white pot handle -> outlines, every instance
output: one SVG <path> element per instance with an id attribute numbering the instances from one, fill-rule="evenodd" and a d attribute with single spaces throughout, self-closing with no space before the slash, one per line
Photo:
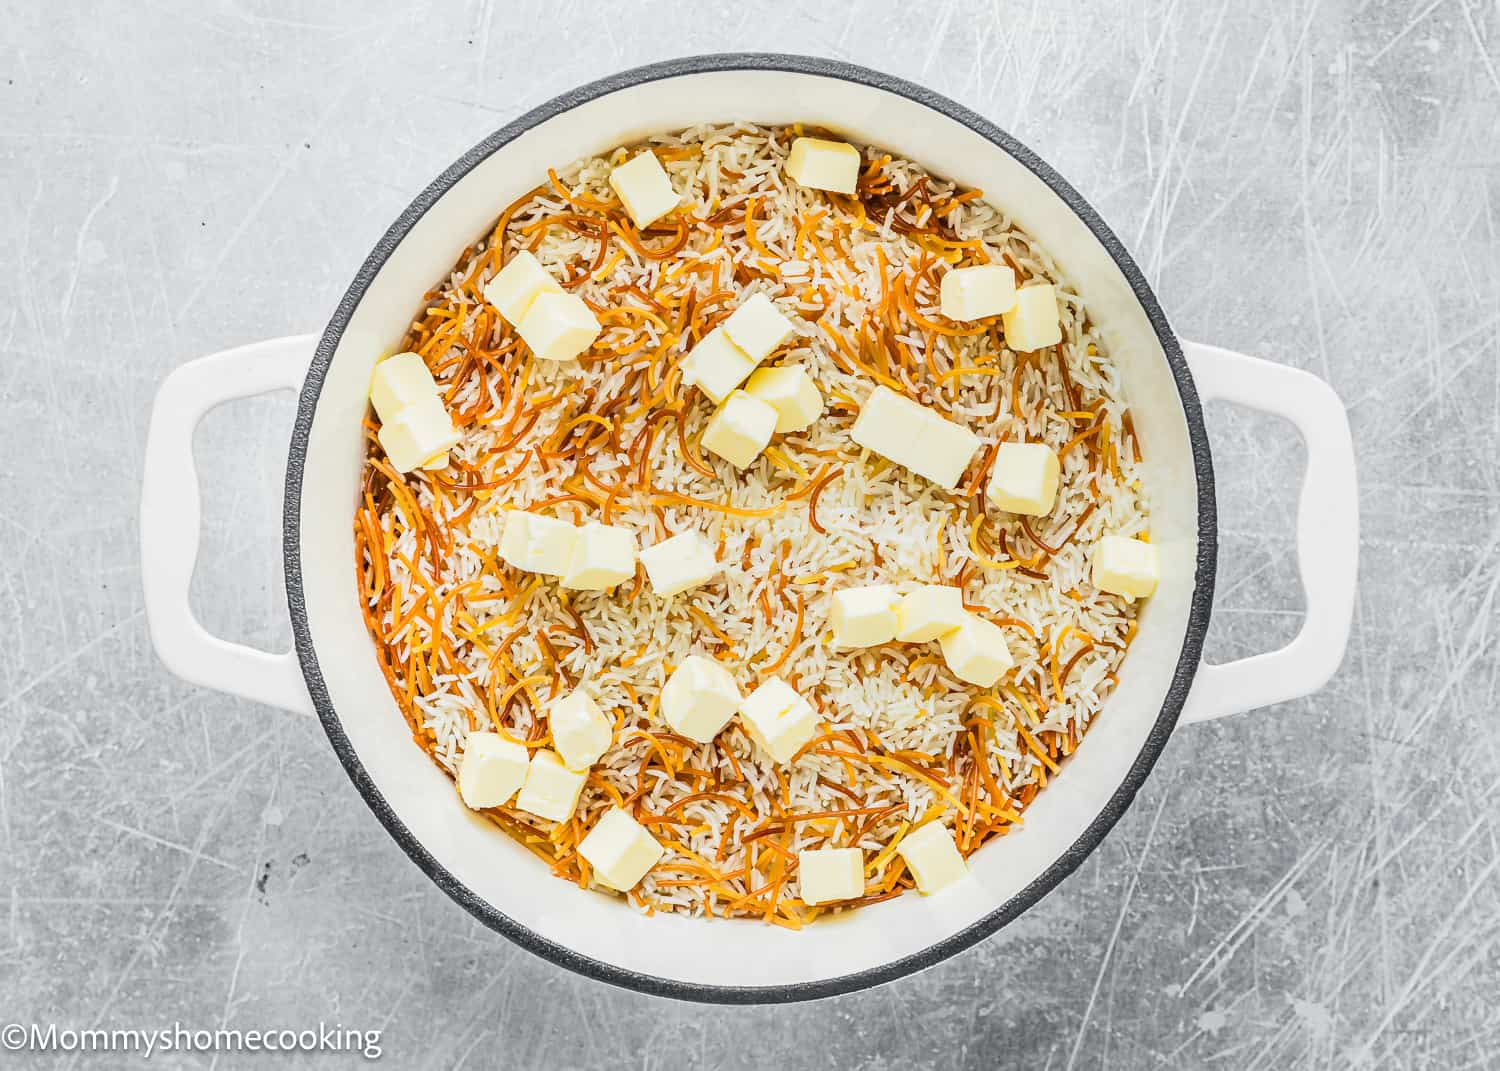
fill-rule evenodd
<path id="1" fill-rule="evenodd" d="M 1306 372 L 1207 345 L 1181 342 L 1202 402 L 1219 399 L 1283 417 L 1295 425 L 1307 446 L 1307 465 L 1298 507 L 1296 544 L 1299 570 L 1306 601 L 1305 619 L 1296 637 L 1282 649 L 1221 665 L 1204 663 L 1199 668 L 1180 720 L 1183 724 L 1204 721 L 1311 694 L 1327 682 L 1341 663 L 1347 644 L 1354 603 L 1358 553 L 1358 499 L 1353 445 L 1345 407 L 1328 383 Z"/>
<path id="2" fill-rule="evenodd" d="M 211 635 L 196 618 L 189 603 L 189 589 L 199 547 L 201 517 L 198 479 L 191 448 L 195 427 L 210 409 L 232 400 L 301 386 L 317 342 L 315 334 L 275 339 L 214 354 L 177 367 L 163 382 L 153 404 L 147 439 L 140 511 L 141 554 L 146 616 L 156 653 L 172 672 L 189 681 L 303 714 L 313 711 L 295 652 L 269 653 Z"/>

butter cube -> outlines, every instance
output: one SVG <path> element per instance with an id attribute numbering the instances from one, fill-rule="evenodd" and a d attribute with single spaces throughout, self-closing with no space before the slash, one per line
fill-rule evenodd
<path id="1" fill-rule="evenodd" d="M 381 421 L 393 420 L 403 407 L 424 398 L 438 395 L 438 388 L 423 359 L 417 354 L 408 352 L 389 357 L 377 363 L 372 376 L 369 397 Z"/>
<path id="2" fill-rule="evenodd" d="M 713 740 L 741 706 L 743 698 L 730 674 L 714 660 L 698 655 L 689 655 L 667 679 L 660 696 L 660 708 L 664 718 L 673 731 L 698 743 L 707 743 Z"/>
<path id="3" fill-rule="evenodd" d="M 809 906 L 823 903 L 855 899 L 863 895 L 865 890 L 863 851 L 858 848 L 824 848 L 811 850 L 803 850 L 798 853 L 798 871 L 802 901 Z"/>
<path id="4" fill-rule="evenodd" d="M 613 168 L 609 176 L 609 183 L 621 200 L 638 228 L 644 228 L 676 207 L 680 198 L 673 189 L 670 179 L 653 152 L 647 150 L 639 153 L 625 163 Z"/>
<path id="5" fill-rule="evenodd" d="M 663 846 L 628 812 L 612 806 L 579 843 L 578 852 L 593 867 L 594 879 L 598 884 L 625 893 L 633 888 L 659 860 L 664 853 Z"/>
<path id="6" fill-rule="evenodd" d="M 539 359 L 558 361 L 571 360 L 586 350 L 602 331 L 602 326 L 586 303 L 574 294 L 545 292 L 537 295 L 517 326 L 517 332 Z"/>
<path id="7" fill-rule="evenodd" d="M 524 783 L 515 802 L 516 807 L 538 817 L 557 822 L 567 821 L 573 816 L 582 789 L 588 776 L 586 771 L 571 771 L 554 751 L 543 749 L 535 754 L 528 768 Z"/>
<path id="8" fill-rule="evenodd" d="M 988 621 L 969 613 L 961 626 L 939 638 L 940 647 L 949 669 L 961 680 L 983 687 L 991 687 L 1014 663 L 1008 648 L 1003 630 Z"/>
<path id="9" fill-rule="evenodd" d="M 497 310 L 504 319 L 513 326 L 518 326 L 535 299 L 541 293 L 564 294 L 564 289 L 529 250 L 515 254 L 483 288 L 484 299 Z"/>
<path id="10" fill-rule="evenodd" d="M 546 515 L 507 509 L 498 552 L 500 557 L 516 568 L 558 577 L 567 572 L 579 529 L 567 521 Z"/>
<path id="11" fill-rule="evenodd" d="M 968 868 L 956 845 L 952 834 L 941 822 L 933 821 L 907 836 L 897 845 L 897 850 L 914 876 L 919 890 L 924 895 L 931 895 L 967 876 Z"/>
<path id="12" fill-rule="evenodd" d="M 1060 469 L 1058 454 L 1046 445 L 1039 443 L 1003 443 L 998 448 L 987 491 L 987 498 L 999 509 L 1016 514 L 1039 516 L 1050 513 L 1055 503 Z"/>
<path id="13" fill-rule="evenodd" d="M 981 444 L 980 439 L 965 427 L 924 408 L 925 419 L 917 434 L 913 448 L 918 460 L 909 466 L 916 473 L 949 490 L 956 487 Z"/>
<path id="14" fill-rule="evenodd" d="M 834 633 L 833 645 L 842 648 L 873 646 L 888 642 L 895 638 L 898 626 L 897 608 L 898 598 L 895 588 L 889 585 L 871 585 L 867 586 L 843 588 L 832 593 L 829 621 Z"/>
<path id="15" fill-rule="evenodd" d="M 640 557 L 655 594 L 667 597 L 704 584 L 720 570 L 712 547 L 698 532 L 689 530 L 675 535 L 642 551 Z"/>
<path id="16" fill-rule="evenodd" d="M 798 184 L 811 188 L 851 195 L 855 192 L 862 159 L 859 149 L 849 143 L 809 137 L 799 137 L 794 140 L 787 160 L 786 171 Z"/>
<path id="17" fill-rule="evenodd" d="M 1154 593 L 1159 579 L 1159 558 L 1157 548 L 1151 544 L 1138 539 L 1119 536 L 1104 536 L 1095 544 L 1092 554 L 1092 582 L 1099 589 L 1122 596 L 1128 600 L 1147 597 Z"/>
<path id="18" fill-rule="evenodd" d="M 562 588 L 602 591 L 612 588 L 635 575 L 636 548 L 633 532 L 628 529 L 596 523 L 590 523 L 578 529 L 572 553 L 560 581 Z"/>
<path id="19" fill-rule="evenodd" d="M 1015 274 L 1011 268 L 1002 264 L 987 264 L 953 269 L 943 275 L 940 285 L 940 310 L 945 317 L 957 321 L 975 320 L 1002 314 L 1011 310 L 1016 304 Z"/>
<path id="20" fill-rule="evenodd" d="M 778 763 L 786 763 L 812 738 L 817 722 L 816 711 L 802 696 L 778 677 L 770 677 L 755 689 L 740 706 L 739 712 L 751 739 Z"/>
<path id="21" fill-rule="evenodd" d="M 749 467 L 769 442 L 777 420 L 777 413 L 773 407 L 741 390 L 736 390 L 729 394 L 724 403 L 711 417 L 702 434 L 701 443 L 704 448 L 741 469 Z"/>
<path id="22" fill-rule="evenodd" d="M 445 452 L 458 443 L 460 437 L 440 397 L 434 393 L 403 406 L 392 419 L 383 421 L 377 437 L 391 464 L 400 473 L 410 472 L 435 456 Z"/>
<path id="23" fill-rule="evenodd" d="M 980 444 L 978 437 L 963 427 L 944 418 L 930 409 L 884 386 L 877 386 L 865 401 L 851 429 L 851 436 L 856 443 L 950 490 L 956 486 Z"/>
<path id="24" fill-rule="evenodd" d="M 758 364 L 766 358 L 794 333 L 794 325 L 764 293 L 756 293 L 726 318 L 722 325 L 723 332 L 749 359 Z"/>
<path id="25" fill-rule="evenodd" d="M 456 781 L 460 795 L 466 805 L 475 810 L 503 806 L 514 796 L 525 780 L 529 757 L 527 748 L 496 733 L 484 731 L 469 733 L 459 762 Z"/>
<path id="26" fill-rule="evenodd" d="M 685 386 L 698 386 L 715 404 L 719 404 L 753 372 L 757 363 L 744 354 L 728 337 L 721 326 L 703 337 L 687 356 L 682 365 L 682 381 Z"/>
<path id="27" fill-rule="evenodd" d="M 1062 337 L 1059 309 L 1054 287 L 1049 284 L 1036 284 L 1018 289 L 1014 307 L 1003 314 L 1002 323 L 1006 346 L 1017 352 L 1027 352 L 1058 344 Z"/>
<path id="28" fill-rule="evenodd" d="M 895 638 L 902 642 L 922 643 L 932 641 L 960 627 L 966 618 L 968 612 L 964 609 L 962 594 L 958 587 L 938 585 L 923 585 L 902 597 L 897 606 L 897 626 Z"/>
<path id="29" fill-rule="evenodd" d="M 801 365 L 784 365 L 758 369 L 751 374 L 745 388 L 746 393 L 770 405 L 777 412 L 776 435 L 804 430 L 813 424 L 824 411 L 824 399 L 816 383 Z"/>
<path id="30" fill-rule="evenodd" d="M 554 747 L 564 764 L 572 771 L 586 770 L 602 756 L 612 743 L 613 725 L 590 695 L 582 691 L 573 691 L 552 703 L 546 710 Z"/>

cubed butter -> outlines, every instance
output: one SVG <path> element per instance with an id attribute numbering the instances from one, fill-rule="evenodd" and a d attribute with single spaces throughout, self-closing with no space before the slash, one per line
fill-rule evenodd
<path id="1" fill-rule="evenodd" d="M 725 334 L 749 359 L 757 364 L 764 360 L 793 334 L 794 326 L 764 293 L 756 293 L 727 317 L 721 326 Z"/>
<path id="2" fill-rule="evenodd" d="M 679 205 L 679 198 L 673 188 L 669 177 L 652 151 L 645 150 L 611 170 L 609 183 L 621 200 L 638 228 L 644 228 Z"/>
<path id="3" fill-rule="evenodd" d="M 711 417 L 702 434 L 701 443 L 704 448 L 741 469 L 749 467 L 769 442 L 777 421 L 776 409 L 741 390 L 735 390 L 728 395 L 723 404 Z"/>
<path id="4" fill-rule="evenodd" d="M 978 437 L 960 425 L 946 419 L 930 409 L 884 386 L 877 386 L 864 402 L 851 430 L 851 436 L 856 443 L 950 490 L 956 486 L 980 444 Z"/>
<path id="5" fill-rule="evenodd" d="M 660 709 L 667 724 L 677 733 L 699 743 L 707 743 L 713 740 L 741 706 L 743 699 L 730 673 L 714 660 L 698 655 L 689 655 L 667 679 L 660 696 Z"/>
<path id="6" fill-rule="evenodd" d="M 758 369 L 751 374 L 745 386 L 745 392 L 769 405 L 777 412 L 776 435 L 806 430 L 823 414 L 824 399 L 816 383 L 801 365 L 784 365 Z"/>
<path id="7" fill-rule="evenodd" d="M 633 816 L 617 807 L 612 807 L 599 820 L 578 845 L 579 854 L 592 866 L 594 879 L 598 884 L 622 892 L 631 890 L 659 860 L 664 853 L 663 847 Z"/>
<path id="8" fill-rule="evenodd" d="M 1156 546 L 1138 539 L 1119 536 L 1103 536 L 1095 545 L 1092 552 L 1092 582 L 1099 589 L 1131 599 L 1147 597 L 1154 593 L 1159 579 L 1159 558 Z"/>
<path id="9" fill-rule="evenodd" d="M 740 706 L 740 714 L 753 741 L 779 763 L 786 763 L 812 738 L 817 722 L 816 710 L 801 695 L 779 678 L 770 677 L 757 687 Z"/>
<path id="10" fill-rule="evenodd" d="M 822 848 L 798 852 L 798 874 L 802 901 L 809 906 L 824 903 L 856 899 L 864 894 L 865 888 L 863 851 L 858 848 Z"/>
<path id="11" fill-rule="evenodd" d="M 968 869 L 951 833 L 941 822 L 933 821 L 905 837 L 896 847 L 914 877 L 922 895 L 930 895 L 959 881 L 968 875 Z"/>
<path id="12" fill-rule="evenodd" d="M 560 577 L 568 570 L 578 532 L 577 528 L 568 521 L 546 515 L 507 509 L 498 551 L 500 558 L 518 569 Z"/>
<path id="13" fill-rule="evenodd" d="M 889 585 L 868 585 L 842 588 L 832 593 L 830 600 L 829 621 L 833 631 L 833 645 L 840 648 L 867 647 L 888 642 L 895 638 L 898 626 L 897 606 L 899 599 L 895 588 Z"/>
<path id="14" fill-rule="evenodd" d="M 973 320 L 1000 315 L 1015 307 L 1017 291 L 1013 269 L 1003 264 L 985 264 L 949 270 L 942 278 L 940 285 L 940 310 L 945 317 L 957 321 Z"/>
<path id="15" fill-rule="evenodd" d="M 964 609 L 962 594 L 958 587 L 938 585 L 922 585 L 902 597 L 897 606 L 897 626 L 895 638 L 902 642 L 924 643 L 934 640 L 960 627 L 966 618 L 968 612 Z"/>
<path id="16" fill-rule="evenodd" d="M 1015 352 L 1028 352 L 1057 344 L 1062 338 L 1059 309 L 1054 287 L 1049 284 L 1034 284 L 1017 290 L 1015 307 L 1003 314 L 1002 325 L 1006 345 Z"/>
<path id="17" fill-rule="evenodd" d="M 572 818 L 588 772 L 569 770 L 562 760 L 554 751 L 544 749 L 536 752 L 529 765 L 523 785 L 516 799 L 516 807 L 538 817 L 556 822 L 565 821 Z"/>
<path id="18" fill-rule="evenodd" d="M 639 556 L 655 593 L 664 598 L 704 584 L 720 571 L 712 547 L 700 533 L 689 529 L 641 551 Z"/>
<path id="19" fill-rule="evenodd" d="M 460 795 L 466 805 L 476 810 L 504 806 L 522 786 L 527 772 L 529 756 L 527 748 L 494 732 L 469 732 L 458 766 L 457 784 Z"/>
<path id="20" fill-rule="evenodd" d="M 528 250 L 515 254 L 484 287 L 483 294 L 486 301 L 496 309 L 505 320 L 517 327 L 535 299 L 541 293 L 563 294 L 564 290 L 558 282 Z"/>
<path id="21" fill-rule="evenodd" d="M 543 292 L 535 298 L 517 326 L 517 332 L 538 358 L 555 361 L 571 360 L 587 350 L 603 328 L 586 303 L 575 294 Z"/>
<path id="22" fill-rule="evenodd" d="M 798 137 L 793 141 L 786 165 L 786 171 L 799 185 L 852 196 L 855 192 L 862 159 L 859 149 L 849 143 L 809 137 Z"/>
<path id="23" fill-rule="evenodd" d="M 612 723 L 589 694 L 577 689 L 553 702 L 546 710 L 555 751 L 570 770 L 588 770 L 608 749 L 612 740 Z"/>
<path id="24" fill-rule="evenodd" d="M 756 363 L 735 345 L 720 326 L 703 337 L 689 353 L 682 365 L 682 382 L 688 386 L 698 386 L 715 404 L 719 404 L 755 370 Z"/>
<path id="25" fill-rule="evenodd" d="M 440 397 L 435 393 L 420 398 L 400 409 L 392 419 L 383 421 L 377 437 L 380 444 L 392 466 L 399 472 L 405 473 L 417 468 L 430 459 L 456 445 L 460 438 Z"/>
<path id="26" fill-rule="evenodd" d="M 940 647 L 946 663 L 955 676 L 969 683 L 984 687 L 991 687 L 1014 664 L 1003 630 L 992 623 L 969 613 L 960 627 L 939 637 Z"/>
<path id="27" fill-rule="evenodd" d="M 1003 443 L 998 448 L 987 491 L 990 502 L 1001 510 L 1016 514 L 1039 516 L 1050 513 L 1055 503 L 1060 467 L 1057 453 L 1048 446 L 1040 443 Z"/>
<path id="28" fill-rule="evenodd" d="M 427 397 L 438 395 L 438 388 L 424 361 L 418 354 L 408 352 L 389 357 L 377 363 L 372 376 L 369 397 L 381 421 L 391 420 L 407 405 Z"/>
<path id="29" fill-rule="evenodd" d="M 610 589 L 635 576 L 636 549 L 634 535 L 630 529 L 596 523 L 590 523 L 579 528 L 566 570 L 559 583 L 565 588 L 600 591 Z"/>

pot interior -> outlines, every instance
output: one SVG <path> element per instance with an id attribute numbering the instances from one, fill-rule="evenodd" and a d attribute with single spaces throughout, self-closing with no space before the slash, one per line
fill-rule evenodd
<path id="1" fill-rule="evenodd" d="M 1207 462 L 1195 400 L 1178 393 L 1187 371 L 1147 292 L 1137 273 L 1135 287 L 1102 239 L 1036 171 L 1025 149 L 1006 150 L 943 109 L 961 110 L 907 87 L 846 81 L 879 77 L 842 68 L 845 78 L 806 69 L 683 70 L 690 62 L 653 72 L 649 81 L 583 90 L 517 122 L 461 161 L 411 208 L 367 263 L 325 337 L 304 394 L 302 415 L 313 413 L 303 458 L 294 443 L 292 468 L 301 467 L 300 497 L 289 499 L 288 551 L 293 578 L 293 613 L 311 689 L 350 772 L 397 838 L 448 891 L 487 921 L 570 966 L 629 985 L 690 996 L 745 999 L 696 987 L 772 987 L 760 999 L 833 992 L 914 969 L 962 947 L 1023 909 L 1073 867 L 1124 808 L 1169 732 L 1197 657 L 1190 622 L 1199 575 L 1199 458 Z M 1115 693 L 1060 777 L 1031 805 L 1023 828 L 982 848 L 972 860 L 972 879 L 931 899 L 911 894 L 794 932 L 752 922 L 641 916 L 618 901 L 564 884 L 528 852 L 463 807 L 443 775 L 412 742 L 383 679 L 357 605 L 351 525 L 363 455 L 362 420 L 373 362 L 399 343 L 424 291 L 490 226 L 502 207 L 544 178 L 546 169 L 658 131 L 732 119 L 820 124 L 890 149 L 984 193 L 1043 243 L 1082 293 L 1117 359 L 1148 463 L 1147 491 L 1163 572 L 1158 592 L 1144 609 Z M 294 596 L 298 566 L 306 616 Z"/>

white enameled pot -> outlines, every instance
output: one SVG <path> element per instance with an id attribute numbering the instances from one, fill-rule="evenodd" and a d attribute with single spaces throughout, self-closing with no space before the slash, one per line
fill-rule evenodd
<path id="1" fill-rule="evenodd" d="M 151 416 L 141 508 L 142 568 L 151 633 L 162 661 L 189 681 L 319 717 L 356 788 L 402 847 L 442 889 L 488 925 L 565 967 L 640 990 L 705 1001 L 787 1001 L 848 991 L 928 966 L 994 931 L 1040 898 L 1078 864 L 1126 809 L 1175 726 L 1306 695 L 1322 685 L 1342 661 L 1353 604 L 1357 548 L 1356 472 L 1345 410 L 1328 385 L 1306 373 L 1176 338 L 1138 268 L 1089 205 L 1031 151 L 966 109 L 912 84 L 833 61 L 776 55 L 721 55 L 673 61 L 616 75 L 555 99 L 495 133 L 442 174 L 396 221 L 359 271 L 323 334 L 273 340 L 187 363 L 164 381 Z M 528 852 L 463 807 L 441 772 L 414 745 L 382 677 L 356 598 L 352 520 L 361 473 L 366 392 L 374 360 L 398 344 L 423 293 L 491 223 L 500 210 L 557 165 L 655 132 L 732 119 L 819 124 L 900 152 L 940 175 L 980 188 L 1047 248 L 1082 294 L 1118 362 L 1148 463 L 1146 482 L 1163 573 L 1105 710 L 1065 770 L 1028 810 L 1024 828 L 978 851 L 970 880 L 934 898 L 908 895 L 794 932 L 753 922 L 641 916 L 618 901 L 562 883 Z M 227 401 L 280 388 L 302 392 L 286 475 L 284 558 L 296 651 L 273 655 L 213 637 L 195 620 L 187 600 L 199 536 L 199 499 L 190 438 L 204 412 Z M 1217 397 L 1291 420 L 1308 446 L 1295 538 L 1308 611 L 1299 635 L 1283 649 L 1222 666 L 1199 663 L 1210 612 L 1216 557 L 1215 497 L 1200 402 Z"/>

